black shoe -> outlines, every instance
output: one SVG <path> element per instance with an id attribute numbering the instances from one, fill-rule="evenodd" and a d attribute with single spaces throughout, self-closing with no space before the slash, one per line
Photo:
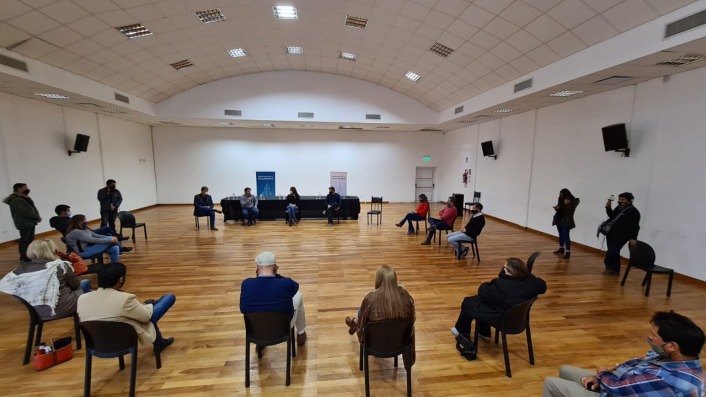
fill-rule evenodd
<path id="1" fill-rule="evenodd" d="M 252 226 L 253 224 L 253 222 L 252 221 L 248 221 L 247 224 L 247 226 Z"/>
<path id="2" fill-rule="evenodd" d="M 570 259 L 570 252 L 568 251 L 564 253 L 563 259 Z"/>
<path id="3" fill-rule="evenodd" d="M 129 252 L 133 250 L 133 248 L 131 247 L 122 247 L 121 251 L 124 252 Z"/>
<path id="4" fill-rule="evenodd" d="M 126 237 L 121 235 L 122 236 L 118 236 L 118 241 L 126 241 L 130 239 L 130 237 Z"/>
<path id="5" fill-rule="evenodd" d="M 256 351 L 258 358 L 262 358 L 262 357 L 264 353 L 264 349 L 267 347 L 265 346 L 256 345 Z"/>
<path id="6" fill-rule="evenodd" d="M 469 251 L 469 248 L 467 247 L 465 247 L 461 255 L 461 259 L 465 258 L 467 255 Z"/>
<path id="7" fill-rule="evenodd" d="M 155 300 L 153 299 L 148 299 L 144 301 L 144 304 L 154 304 L 155 302 Z"/>
<path id="8" fill-rule="evenodd" d="M 24 258 L 20 259 L 20 262 L 32 262 L 32 260 L 28 258 Z"/>
<path id="9" fill-rule="evenodd" d="M 563 255 L 564 253 L 565 252 L 563 247 L 561 247 L 557 250 L 552 252 L 554 253 L 552 254 L 559 255 Z"/>
<path id="10" fill-rule="evenodd" d="M 603 275 L 615 276 L 619 276 L 621 272 L 613 270 L 609 269 L 607 269 L 602 272 Z"/>
<path id="11" fill-rule="evenodd" d="M 169 337 L 171 338 L 162 338 L 159 343 L 160 352 L 162 352 L 168 347 L 174 343 L 174 337 Z"/>

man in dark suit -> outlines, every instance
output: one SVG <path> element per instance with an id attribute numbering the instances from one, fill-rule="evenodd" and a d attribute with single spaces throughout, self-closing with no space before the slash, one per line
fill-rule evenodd
<path id="1" fill-rule="evenodd" d="M 106 187 L 99 190 L 97 194 L 97 198 L 100 203 L 101 227 L 108 226 L 114 231 L 116 230 L 115 225 L 115 220 L 121 204 L 123 200 L 122 196 L 119 190 L 116 189 L 116 181 L 111 179 L 106 181 Z"/>
<path id="2" fill-rule="evenodd" d="M 611 225 L 611 229 L 606 236 L 607 248 L 604 261 L 605 267 L 603 274 L 616 276 L 620 274 L 620 252 L 623 246 L 629 242 L 631 246 L 636 244 L 639 231 L 640 213 L 633 205 L 634 197 L 632 193 L 626 192 L 618 195 L 618 206 L 614 209 L 611 208 L 612 199 L 607 201 L 605 207 Z"/>

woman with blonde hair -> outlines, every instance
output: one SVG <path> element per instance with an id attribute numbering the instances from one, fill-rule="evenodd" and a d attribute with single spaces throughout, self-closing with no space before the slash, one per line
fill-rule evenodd
<path id="1" fill-rule="evenodd" d="M 75 274 L 70 263 L 61 259 L 57 255 L 57 245 L 50 239 L 40 239 L 32 242 L 27 249 L 27 255 L 32 261 L 23 263 L 12 272 L 6 275 L 0 282 L 0 290 L 18 296 L 33 305 L 42 318 L 67 316 L 76 312 L 78 298 L 82 293 L 91 291 L 90 281 L 86 280 L 79 280 Z"/>
<path id="2" fill-rule="evenodd" d="M 366 324 L 395 319 L 409 320 L 413 324 L 415 320 L 415 313 L 414 300 L 402 285 L 398 284 L 396 272 L 393 268 L 387 265 L 383 265 L 376 271 L 375 289 L 369 292 L 364 298 L 359 309 L 357 318 L 346 317 L 345 321 L 348 326 L 350 335 L 356 333 L 360 342 L 363 342 Z M 414 364 L 415 359 L 414 338 L 414 326 L 411 337 L 412 347 L 410 357 L 402 357 L 406 361 L 411 359 L 410 365 Z"/>

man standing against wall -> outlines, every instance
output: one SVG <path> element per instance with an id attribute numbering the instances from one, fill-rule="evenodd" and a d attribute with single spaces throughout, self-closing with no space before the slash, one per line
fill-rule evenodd
<path id="1" fill-rule="evenodd" d="M 611 208 L 612 199 L 607 201 L 605 207 L 611 227 L 606 236 L 607 248 L 604 262 L 605 266 L 604 274 L 616 276 L 620 274 L 620 252 L 623 246 L 629 242 L 631 246 L 636 244 L 639 231 L 640 212 L 633 205 L 634 197 L 632 193 L 626 192 L 618 195 L 618 206 L 614 209 Z"/>
<path id="2" fill-rule="evenodd" d="M 116 230 L 115 225 L 115 220 L 121 204 L 123 200 L 120 191 L 116 189 L 116 181 L 112 179 L 106 180 L 106 186 L 98 191 L 97 198 L 100 203 L 101 227 L 108 226 L 114 231 Z"/>
<path id="3" fill-rule="evenodd" d="M 29 245 L 34 239 L 36 225 L 41 222 L 41 218 L 33 201 L 29 196 L 30 190 L 25 183 L 15 183 L 13 186 L 13 193 L 4 199 L 3 202 L 9 205 L 14 223 L 20 234 L 19 244 L 20 262 L 28 262 L 32 261 L 27 257 L 27 249 Z"/>

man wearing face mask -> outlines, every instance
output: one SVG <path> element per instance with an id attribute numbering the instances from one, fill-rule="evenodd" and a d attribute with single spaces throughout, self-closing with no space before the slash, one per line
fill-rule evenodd
<path id="1" fill-rule="evenodd" d="M 651 349 L 645 357 L 632 359 L 621 364 L 599 368 L 595 371 L 569 366 L 560 366 L 560 378 L 550 377 L 545 379 L 542 397 L 560 397 L 564 396 L 579 397 L 637 396 L 646 397 L 688 396 L 703 397 L 705 376 L 699 358 L 705 339 L 703 331 L 688 318 L 671 311 L 669 312 L 656 312 L 651 319 L 647 342 Z"/>
<path id="2" fill-rule="evenodd" d="M 114 231 L 116 230 L 115 225 L 115 220 L 121 204 L 123 200 L 122 196 L 119 190 L 116 189 L 116 181 L 112 179 L 106 180 L 106 186 L 98 191 L 97 198 L 100 203 L 101 227 L 108 226 Z"/>
<path id="3" fill-rule="evenodd" d="M 33 201 L 29 196 L 30 190 L 25 183 L 15 183 L 13 186 L 13 192 L 2 201 L 10 206 L 11 213 L 14 223 L 20 234 L 19 244 L 20 262 L 28 262 L 32 261 L 27 257 L 27 249 L 30 243 L 34 240 L 35 234 L 35 228 L 42 220 Z"/>
<path id="4" fill-rule="evenodd" d="M 61 233 L 65 237 L 68 231 L 72 215 L 70 206 L 63 204 L 55 206 L 55 212 L 57 215 L 49 219 L 50 226 Z M 129 240 L 129 237 L 125 237 L 115 232 L 108 226 L 104 226 L 97 229 L 89 229 L 94 233 L 106 236 L 113 236 L 117 237 L 119 241 Z"/>
<path id="5" fill-rule="evenodd" d="M 640 213 L 633 205 L 634 197 L 632 193 L 626 192 L 618 195 L 618 206 L 614 209 L 611 208 L 612 199 L 610 199 L 606 202 L 605 209 L 612 227 L 606 236 L 607 249 L 604 261 L 605 267 L 603 274 L 616 276 L 620 274 L 620 252 L 623 246 L 627 243 L 634 245 L 636 244 L 639 231 Z"/>
<path id="6" fill-rule="evenodd" d="M 473 203 L 471 210 L 472 215 L 465 227 L 459 231 L 451 233 L 447 235 L 447 241 L 453 245 L 457 259 L 459 260 L 466 257 L 470 248 L 466 247 L 463 249 L 461 242 L 474 242 L 479 234 L 480 234 L 485 225 L 485 220 L 482 212 L 483 205 L 480 203 Z"/>

